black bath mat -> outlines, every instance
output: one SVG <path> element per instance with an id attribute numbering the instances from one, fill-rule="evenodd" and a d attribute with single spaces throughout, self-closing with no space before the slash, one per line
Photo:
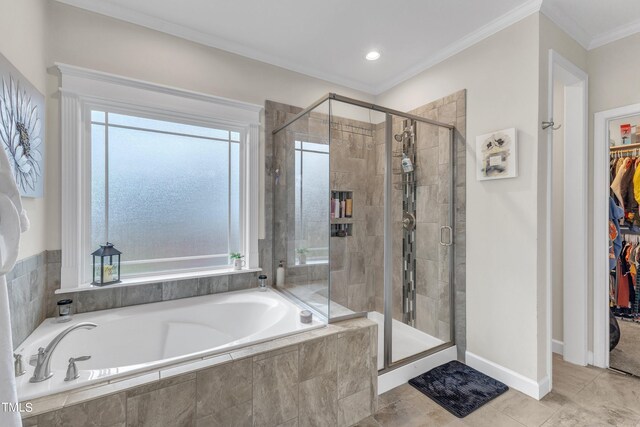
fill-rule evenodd
<path id="1" fill-rule="evenodd" d="M 468 415 L 485 404 L 508 390 L 506 385 L 458 361 L 452 361 L 431 370 L 410 380 L 409 384 L 417 389 L 456 416 L 462 418 Z"/>

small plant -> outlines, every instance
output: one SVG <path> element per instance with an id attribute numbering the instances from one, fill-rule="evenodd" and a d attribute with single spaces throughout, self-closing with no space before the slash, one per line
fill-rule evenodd
<path id="1" fill-rule="evenodd" d="M 297 254 L 298 260 L 298 265 L 302 265 L 306 264 L 307 258 L 308 249 L 303 247 L 304 248 L 298 248 L 295 250 Z"/>
<path id="2" fill-rule="evenodd" d="M 229 255 L 232 260 L 239 260 L 243 258 L 245 256 L 238 252 L 233 252 Z"/>

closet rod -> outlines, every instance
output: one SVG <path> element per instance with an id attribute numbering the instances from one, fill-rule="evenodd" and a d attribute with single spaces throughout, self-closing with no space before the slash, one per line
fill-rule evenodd
<path id="1" fill-rule="evenodd" d="M 610 147 L 610 151 L 614 152 L 629 151 L 636 149 L 640 149 L 640 143 L 635 143 L 633 144 L 628 144 Z"/>

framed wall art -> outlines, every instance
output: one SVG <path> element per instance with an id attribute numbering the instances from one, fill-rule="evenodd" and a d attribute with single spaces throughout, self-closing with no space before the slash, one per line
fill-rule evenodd
<path id="1" fill-rule="evenodd" d="M 18 188 L 22 196 L 38 198 L 43 197 L 44 187 L 45 98 L 4 56 L 0 55 L 0 143 L 7 154 Z"/>
<path id="2" fill-rule="evenodd" d="M 476 137 L 477 178 L 479 181 L 518 177 L 517 154 L 517 130 L 514 128 L 510 128 L 482 135 Z"/>

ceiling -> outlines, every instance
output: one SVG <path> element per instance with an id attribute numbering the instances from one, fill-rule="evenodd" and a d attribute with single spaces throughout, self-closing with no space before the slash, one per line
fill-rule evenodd
<path id="1" fill-rule="evenodd" d="M 134 0 L 56 0 L 61 2 L 151 28 L 214 47 L 373 94 L 380 93 L 533 13 L 540 10 L 542 0 L 334 0 L 313 1 L 287 0 L 184 0 L 178 1 Z M 586 48 L 591 48 L 640 31 L 640 0 L 545 0 L 541 10 Z M 366 61 L 364 57 L 369 50 L 378 50 L 383 56 L 376 62 Z"/>

